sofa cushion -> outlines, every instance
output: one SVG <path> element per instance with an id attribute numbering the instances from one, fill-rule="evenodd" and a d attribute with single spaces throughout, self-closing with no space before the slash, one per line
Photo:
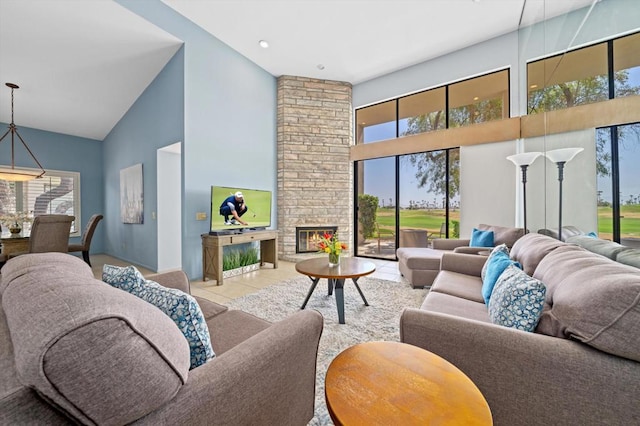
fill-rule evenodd
<path id="1" fill-rule="evenodd" d="M 524 231 L 523 228 L 507 227 L 497 226 L 495 225 L 481 224 L 476 228 L 480 230 L 493 231 L 494 235 L 494 245 L 506 244 L 508 247 L 512 247 L 516 241 L 524 235 Z"/>
<path id="2" fill-rule="evenodd" d="M 486 231 L 480 230 L 473 228 L 471 236 L 470 247 L 494 247 L 494 235 L 493 231 Z"/>
<path id="3" fill-rule="evenodd" d="M 13 278 L 4 283 L 2 302 L 11 336 L 15 357 L 15 366 L 20 382 L 34 389 L 62 411 L 83 424 L 127 424 L 157 409 L 175 396 L 187 379 L 189 366 L 189 348 L 184 338 L 172 321 L 153 306 L 125 292 L 117 290 L 101 281 L 78 272 L 88 267 L 82 260 L 72 255 L 60 253 L 24 254 L 5 263 L 2 273 Z"/>
<path id="4" fill-rule="evenodd" d="M 104 281 L 136 296 L 158 308 L 174 322 L 189 344 L 190 350 L 190 368 L 195 368 L 205 363 L 215 356 L 211 343 L 209 331 L 205 318 L 198 304 L 192 296 L 180 290 L 166 288 L 153 281 L 146 280 L 134 266 L 121 267 L 104 264 L 102 277 Z"/>
<path id="5" fill-rule="evenodd" d="M 529 276 L 516 266 L 511 265 L 499 276 L 488 304 L 489 315 L 493 323 L 530 332 L 534 330 L 541 316 L 545 299 L 545 287 L 542 282 Z"/>
<path id="6" fill-rule="evenodd" d="M 487 323 L 491 323 L 486 306 L 483 302 L 478 302 L 438 292 L 429 292 L 422 305 L 421 309 L 470 319 Z"/>
<path id="7" fill-rule="evenodd" d="M 478 277 L 445 270 L 443 270 L 438 274 L 431 287 L 430 293 L 436 292 L 450 295 L 470 300 L 479 303 L 484 303 L 481 293 L 482 282 Z"/>
<path id="8" fill-rule="evenodd" d="M 559 337 L 575 339 L 608 353 L 635 360 L 640 362 L 640 281 L 640 274 L 636 268 L 618 263 L 574 246 L 565 246 L 551 252 L 540 263 L 533 276 L 544 282 L 547 287 L 545 307 L 536 330 L 541 333 Z"/>
<path id="9" fill-rule="evenodd" d="M 575 235 L 566 239 L 567 243 L 575 244 L 592 252 L 606 257 L 615 261 L 618 253 L 628 249 L 628 247 L 623 246 L 615 242 L 592 237 L 585 235 Z"/>
<path id="10" fill-rule="evenodd" d="M 566 246 L 563 242 L 541 234 L 529 233 L 518 239 L 511 249 L 510 254 L 511 258 L 518 261 L 522 266 L 522 268 L 527 275 L 532 276 L 539 263 L 547 254 L 561 246 Z"/>
<path id="11" fill-rule="evenodd" d="M 629 248 L 618 253 L 615 260 L 620 263 L 638 268 L 640 268 L 640 249 Z"/>

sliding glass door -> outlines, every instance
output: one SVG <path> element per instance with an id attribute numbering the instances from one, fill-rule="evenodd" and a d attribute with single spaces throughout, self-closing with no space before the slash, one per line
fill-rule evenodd
<path id="1" fill-rule="evenodd" d="M 628 246 L 640 246 L 640 167 L 640 123 L 598 129 L 597 134 L 598 205 L 598 234 L 600 238 L 612 240 Z"/>

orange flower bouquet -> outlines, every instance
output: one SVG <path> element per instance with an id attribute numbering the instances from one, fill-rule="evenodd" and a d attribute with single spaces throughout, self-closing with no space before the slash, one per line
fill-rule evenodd
<path id="1" fill-rule="evenodd" d="M 320 251 L 329 254 L 329 262 L 330 266 L 335 266 L 339 264 L 339 257 L 342 251 L 347 249 L 347 245 L 339 241 L 338 236 L 336 231 L 332 234 L 326 233 L 320 238 L 320 242 L 318 243 L 318 247 Z"/>

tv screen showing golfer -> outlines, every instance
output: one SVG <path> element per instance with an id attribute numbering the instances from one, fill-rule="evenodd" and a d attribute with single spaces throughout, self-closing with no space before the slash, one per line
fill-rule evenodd
<path id="1" fill-rule="evenodd" d="M 263 229 L 271 226 L 271 201 L 272 193 L 269 191 L 231 187 L 211 186 L 211 232 L 223 232 L 226 230 L 231 230 L 244 228 L 257 229 Z"/>

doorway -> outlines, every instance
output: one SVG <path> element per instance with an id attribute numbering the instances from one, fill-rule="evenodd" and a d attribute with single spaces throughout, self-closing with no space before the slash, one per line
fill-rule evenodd
<path id="1" fill-rule="evenodd" d="M 157 150 L 157 241 L 158 245 L 157 250 L 158 255 L 157 264 L 157 272 L 182 269 L 182 198 L 181 194 L 182 182 L 182 165 L 181 142 L 177 142 Z"/>

